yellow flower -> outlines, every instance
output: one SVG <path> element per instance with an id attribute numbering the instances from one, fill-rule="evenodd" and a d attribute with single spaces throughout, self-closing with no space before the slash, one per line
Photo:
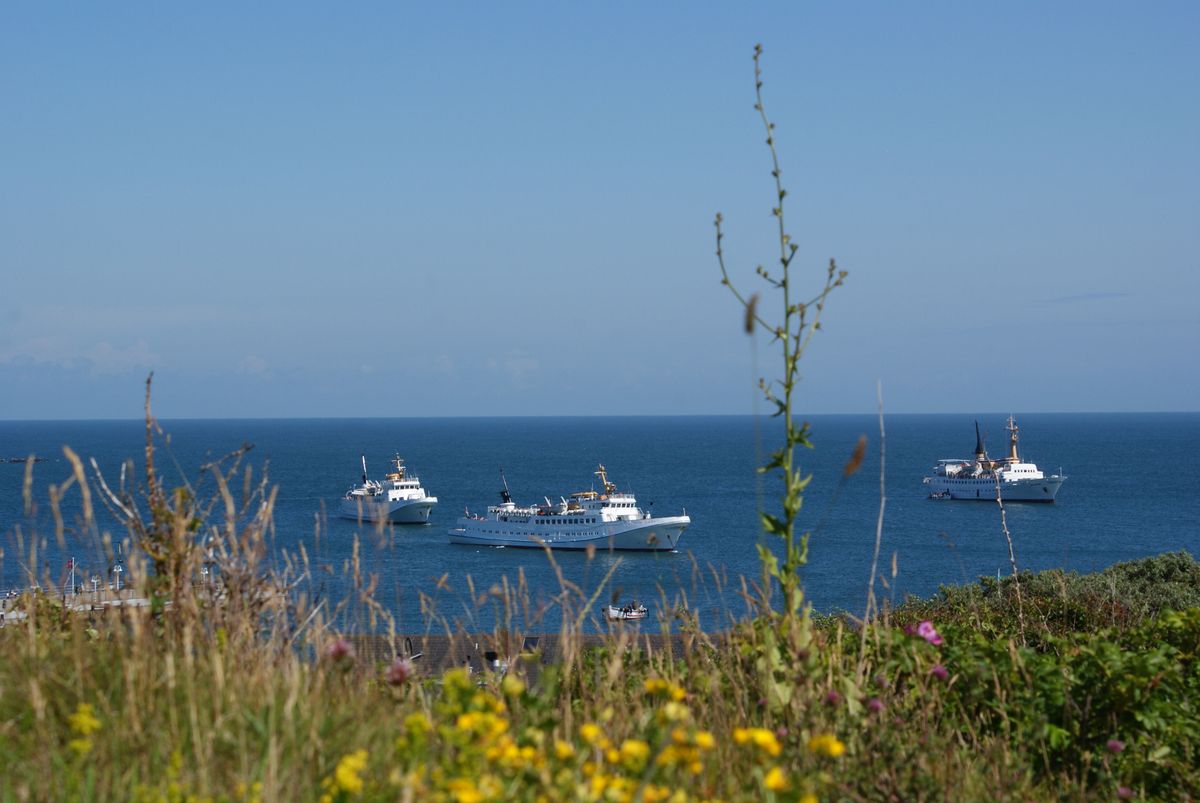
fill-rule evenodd
<path id="1" fill-rule="evenodd" d="M 643 799 L 647 803 L 659 803 L 670 799 L 672 792 L 668 787 L 651 784 L 644 789 Z"/>
<path id="2" fill-rule="evenodd" d="M 601 729 L 595 723 L 586 723 L 580 727 L 580 735 L 582 739 L 590 745 L 596 745 L 602 737 Z"/>
<path id="3" fill-rule="evenodd" d="M 514 697 L 519 696 L 525 689 L 525 684 L 521 679 L 513 675 L 505 675 L 501 685 L 502 690 L 507 696 Z"/>
<path id="4" fill-rule="evenodd" d="M 645 765 L 650 753 L 650 747 L 645 741 L 634 739 L 627 739 L 622 744 L 619 751 L 621 763 L 629 770 L 633 772 L 640 772 Z"/>
<path id="5" fill-rule="evenodd" d="M 773 732 L 763 728 L 736 728 L 733 733 L 735 743 L 740 744 L 752 743 L 772 757 L 776 757 L 781 753 L 782 748 Z"/>
<path id="6" fill-rule="evenodd" d="M 809 749 L 817 753 L 825 755 L 832 758 L 836 758 L 842 755 L 845 751 L 845 745 L 835 736 L 831 734 L 821 734 L 811 738 L 808 743 Z"/>
<path id="7" fill-rule="evenodd" d="M 786 775 L 778 766 L 771 768 L 764 778 L 764 784 L 769 790 L 776 791 L 781 791 L 787 789 L 790 784 Z"/>
<path id="8" fill-rule="evenodd" d="M 666 722 L 677 722 L 687 720 L 690 716 L 690 711 L 687 706 L 679 702 L 673 700 L 668 702 L 659 710 L 658 715 L 659 719 Z"/>
<path id="9" fill-rule="evenodd" d="M 555 756 L 560 760 L 567 760 L 575 755 L 575 749 L 570 743 L 560 740 L 556 740 L 554 746 Z"/>
<path id="10" fill-rule="evenodd" d="M 497 738 L 508 730 L 508 722 L 502 717 L 487 711 L 469 711 L 458 716 L 456 720 L 456 728 L 461 731 L 474 736 L 479 736 L 485 741 Z"/>
<path id="11" fill-rule="evenodd" d="M 644 688 L 647 694 L 652 695 L 657 695 L 661 694 L 668 697 L 672 700 L 678 702 L 683 700 L 686 696 L 686 691 L 681 687 L 675 684 L 660 678 L 649 678 L 645 681 Z"/>
<path id="12" fill-rule="evenodd" d="M 365 784 L 360 776 L 367 764 L 368 752 L 361 749 L 342 757 L 335 769 L 333 777 L 333 785 L 337 790 L 354 795 L 360 794 Z"/>
<path id="13" fill-rule="evenodd" d="M 72 731 L 80 736 L 87 737 L 101 728 L 101 722 L 95 714 L 92 704 L 80 702 L 74 713 L 69 716 L 68 721 Z"/>
<path id="14" fill-rule="evenodd" d="M 476 786 L 473 780 L 466 778 L 457 778 L 450 781 L 448 787 L 456 803 L 481 803 L 485 797 Z"/>
<path id="15" fill-rule="evenodd" d="M 707 751 L 715 748 L 715 740 L 712 734 L 707 731 L 700 731 L 695 734 L 695 744 L 701 749 Z"/>
<path id="16" fill-rule="evenodd" d="M 799 803 L 819 803 L 819 800 L 815 794 L 809 792 L 801 796 Z"/>
<path id="17" fill-rule="evenodd" d="M 90 753 L 93 746 L 91 739 L 85 738 L 77 738 L 68 741 L 67 746 L 78 755 L 82 757 Z"/>
<path id="18" fill-rule="evenodd" d="M 414 713 L 407 716 L 404 721 L 404 727 L 407 732 L 412 735 L 427 734 L 432 730 L 432 724 L 428 718 L 422 713 Z"/>

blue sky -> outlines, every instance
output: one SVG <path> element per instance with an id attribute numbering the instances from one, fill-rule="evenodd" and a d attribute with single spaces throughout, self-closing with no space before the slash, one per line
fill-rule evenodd
<path id="1" fill-rule="evenodd" d="M 849 272 L 805 361 L 801 408 L 811 413 L 873 411 L 878 380 L 889 412 L 1198 410 L 1200 331 L 1200 5 L 1193 3 L 928 3 L 640 4 L 7 4 L 0 17 L 0 418 L 136 418 L 146 373 L 155 370 L 156 411 L 163 417 L 752 413 L 755 376 L 778 370 L 770 344 L 741 333 L 739 308 L 719 283 L 711 219 L 724 213 L 728 262 L 739 284 L 755 291 L 754 266 L 773 260 L 770 161 L 753 108 L 752 47 L 763 43 L 767 110 L 775 119 L 801 276 L 814 285 L 830 256 Z"/>

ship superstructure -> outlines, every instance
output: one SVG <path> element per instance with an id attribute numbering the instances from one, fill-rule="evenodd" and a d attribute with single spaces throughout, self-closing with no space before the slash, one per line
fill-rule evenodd
<path id="1" fill-rule="evenodd" d="M 486 514 L 474 515 L 466 511 L 449 534 L 451 543 L 535 548 L 658 551 L 674 550 L 690 520 L 685 510 L 678 516 L 655 517 L 639 507 L 634 494 L 622 492 L 609 479 L 605 467 L 601 464 L 595 473 L 602 489 L 576 492 L 554 504 L 546 497 L 543 504 L 523 507 L 515 503 L 502 476 L 501 504 L 488 507 Z"/>

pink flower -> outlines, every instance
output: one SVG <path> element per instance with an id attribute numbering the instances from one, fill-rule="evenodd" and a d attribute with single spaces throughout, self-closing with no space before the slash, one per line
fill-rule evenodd
<path id="1" fill-rule="evenodd" d="M 409 660 L 402 658 L 397 658 L 388 669 L 385 674 L 385 680 L 389 685 L 396 686 L 402 686 L 409 678 L 413 672 L 413 665 Z"/>
<path id="2" fill-rule="evenodd" d="M 1125 748 L 1125 744 L 1123 741 L 1116 739 L 1110 739 L 1106 744 L 1107 750 L 1112 753 L 1121 753 Z"/>
<path id="3" fill-rule="evenodd" d="M 942 644 L 943 640 L 937 632 L 932 622 L 927 620 L 922 622 L 917 626 L 916 634 L 924 639 L 929 643 L 938 646 Z"/>
<path id="4" fill-rule="evenodd" d="M 879 713 L 883 711 L 885 707 L 883 701 L 876 697 L 871 697 L 867 704 L 868 709 L 873 713 Z"/>
<path id="5" fill-rule="evenodd" d="M 942 665 L 939 664 L 932 667 L 929 673 L 941 681 L 947 680 L 949 676 L 948 670 Z"/>
<path id="6" fill-rule="evenodd" d="M 340 661 L 343 659 L 353 659 L 355 651 L 353 645 L 345 639 L 339 637 L 330 643 L 325 651 L 328 658 L 334 661 Z"/>
<path id="7" fill-rule="evenodd" d="M 1117 790 L 1117 797 L 1120 799 L 1131 799 L 1133 796 L 1133 791 L 1131 788 L 1124 786 L 1120 786 Z"/>
<path id="8" fill-rule="evenodd" d="M 830 690 L 825 696 L 825 701 L 827 705 L 836 706 L 841 702 L 842 698 L 840 694 L 835 690 Z"/>

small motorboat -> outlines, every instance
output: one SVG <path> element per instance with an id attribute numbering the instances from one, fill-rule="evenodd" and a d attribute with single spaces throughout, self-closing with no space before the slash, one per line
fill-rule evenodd
<path id="1" fill-rule="evenodd" d="M 606 618 L 610 621 L 633 620 L 643 619 L 647 617 L 648 612 L 646 607 L 635 600 L 631 603 L 621 606 L 611 604 L 607 606 L 606 613 Z"/>

